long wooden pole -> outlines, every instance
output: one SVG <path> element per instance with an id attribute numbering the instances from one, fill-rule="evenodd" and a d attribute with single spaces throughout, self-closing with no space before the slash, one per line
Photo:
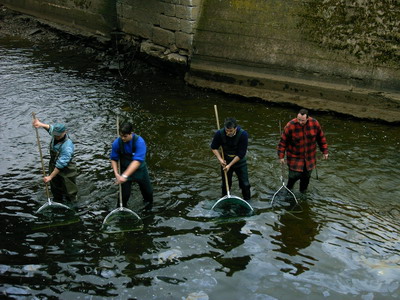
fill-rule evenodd
<path id="1" fill-rule="evenodd" d="M 230 193 L 228 183 L 227 171 L 226 170 L 222 170 L 224 171 L 224 174 L 226 189 L 228 197 L 230 197 Z M 217 105 L 214 105 L 215 114 L 216 118 L 217 126 L 217 130 L 221 129 L 220 128 L 219 118 L 218 114 Z M 222 146 L 221 147 L 221 156 L 224 161 L 224 154 Z"/>
<path id="2" fill-rule="evenodd" d="M 47 176 L 46 175 L 43 158 L 42 150 L 40 141 L 39 136 L 38 128 L 35 127 L 36 133 L 37 142 L 39 150 L 40 158 L 41 162 L 42 170 L 43 177 Z M 48 183 L 45 183 L 46 193 L 49 200 L 50 198 L 50 194 L 48 186 Z M 32 114 L 33 120 L 37 119 L 36 118 L 36 115 L 33 111 Z"/>
<path id="3" fill-rule="evenodd" d="M 119 200 L 120 208 L 123 208 L 122 193 L 122 186 L 120 182 L 119 185 Z M 118 115 L 116 121 L 117 135 L 117 139 L 119 135 L 119 116 Z M 120 166 L 121 157 L 120 157 L 117 164 L 118 168 L 118 174 L 120 174 L 121 167 Z M 122 149 L 120 149 L 121 154 L 122 153 Z"/>

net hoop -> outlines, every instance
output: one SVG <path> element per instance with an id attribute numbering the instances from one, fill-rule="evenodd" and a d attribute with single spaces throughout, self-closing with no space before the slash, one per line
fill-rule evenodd
<path id="1" fill-rule="evenodd" d="M 273 203 L 277 194 L 283 189 L 284 189 L 293 196 L 294 199 L 297 205 L 299 205 L 299 203 L 296 197 L 292 191 L 286 187 L 287 186 L 283 183 L 281 187 L 275 192 L 271 200 L 271 206 L 273 206 Z"/>
<path id="2" fill-rule="evenodd" d="M 133 211 L 127 208 L 123 207 L 119 207 L 115 209 L 108 214 L 103 221 L 102 225 L 106 225 L 108 219 L 114 214 L 120 212 L 125 212 L 129 213 L 133 215 L 139 220 L 141 220 L 141 219 L 138 214 L 137 214 Z"/>
<path id="3" fill-rule="evenodd" d="M 44 210 L 56 208 L 65 208 L 66 210 L 73 211 L 71 208 L 64 204 L 56 202 L 50 200 L 50 197 L 47 202 L 40 207 L 35 213 L 36 214 L 43 213 Z"/>
<path id="4" fill-rule="evenodd" d="M 220 199 L 212 206 L 211 210 L 216 210 L 220 207 L 225 203 L 227 204 L 228 203 L 232 202 L 232 200 L 236 203 L 234 204 L 238 204 L 242 207 L 247 208 L 245 209 L 249 212 L 247 213 L 253 213 L 254 211 L 253 207 L 246 201 L 242 199 L 239 197 L 232 195 L 226 195 Z"/>

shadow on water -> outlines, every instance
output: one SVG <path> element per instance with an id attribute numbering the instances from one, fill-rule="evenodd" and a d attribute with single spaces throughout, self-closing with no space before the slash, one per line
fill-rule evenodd
<path id="1" fill-rule="evenodd" d="M 319 231 L 319 225 L 312 217 L 312 212 L 309 205 L 306 201 L 302 201 L 301 206 L 295 204 L 288 210 L 284 210 L 278 219 L 278 221 L 274 226 L 277 235 L 273 236 L 274 239 L 279 248 L 274 250 L 279 253 L 275 259 L 284 261 L 289 266 L 280 270 L 296 276 L 306 271 L 310 270 L 310 265 L 312 266 L 315 259 L 308 256 L 304 257 L 308 262 L 303 260 L 303 263 L 292 262 L 290 257 L 302 256 L 300 251 L 311 245 Z M 284 257 L 280 256 L 280 254 L 285 254 L 289 256 Z"/>
<path id="2" fill-rule="evenodd" d="M 95 64 L 82 55 L 65 57 L 20 41 L 2 40 L 0 48 L 0 108 L 2 112 L 0 138 L 0 220 L 2 245 L 0 251 L 0 292 L 5 296 L 17 298 L 40 298 L 181 299 L 196 291 L 203 291 L 212 299 L 259 299 L 327 298 L 354 299 L 391 299 L 399 296 L 398 234 L 400 229 L 398 200 L 400 196 L 398 188 L 400 132 L 396 126 L 360 121 L 326 113 L 313 113 L 325 130 L 330 148 L 330 161 L 318 161 L 318 180 L 313 173 L 308 196 L 300 201 L 300 207 L 271 207 L 271 198 L 280 186 L 280 170 L 276 157 L 279 121 L 286 122 L 295 116 L 296 109 L 247 100 L 191 88 L 178 79 L 156 71 L 151 68 L 137 71 L 129 82 L 116 81 L 111 74 L 97 73 Z M 62 216 L 48 220 L 39 219 L 33 214 L 43 203 L 44 196 L 30 114 L 33 110 L 45 123 L 66 122 L 76 148 L 76 162 L 80 172 L 77 181 L 80 189 L 73 218 Z M 134 186 L 128 207 L 137 213 L 143 221 L 143 229 L 137 232 L 107 233 L 101 230 L 103 219 L 117 206 L 118 196 L 109 161 L 111 142 L 115 137 L 115 118 L 117 114 L 133 122 L 135 131 L 146 140 L 148 151 L 147 160 L 154 190 L 154 206 L 151 212 L 144 211 L 140 191 Z M 233 115 L 250 135 L 248 161 L 254 214 L 238 218 L 217 218 L 210 209 L 219 197 L 221 181 L 218 164 L 209 148 L 215 125 L 213 105 L 218 104 L 221 119 Z M 41 140 L 46 146 L 50 137 L 41 130 Z M 238 183 L 234 181 L 231 193 L 240 194 Z M 45 162 L 50 158 L 45 150 Z"/>

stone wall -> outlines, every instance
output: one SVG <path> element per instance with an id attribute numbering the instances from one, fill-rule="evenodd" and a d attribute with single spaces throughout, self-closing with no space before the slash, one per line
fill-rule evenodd
<path id="1" fill-rule="evenodd" d="M 186 66 L 188 59 L 192 52 L 192 46 L 195 27 L 199 14 L 201 0 L 41 0 L 0 0 L 0 3 L 6 4 L 10 8 L 51 22 L 55 25 L 63 25 L 65 30 L 74 31 L 84 35 L 97 35 L 107 39 L 117 32 L 123 32 L 129 38 L 135 39 L 141 46 L 141 51 L 159 59 Z"/>
<path id="2" fill-rule="evenodd" d="M 144 39 L 141 44 L 141 51 L 150 55 L 175 63 L 186 65 L 188 58 L 192 53 L 192 46 L 196 23 L 199 15 L 201 0 L 149 0 L 145 1 L 139 0 L 122 0 L 117 2 L 117 10 L 120 30 L 128 34 Z"/>
<path id="3" fill-rule="evenodd" d="M 203 0 L 202 7 L 194 38 L 190 69 L 186 76 L 186 80 L 193 85 L 220 90 L 229 93 L 260 98 L 268 101 L 289 103 L 314 109 L 337 111 L 359 117 L 376 118 L 400 122 L 400 2 L 396 0 L 227 0 Z M 394 114 L 389 116 L 388 110 Z"/>
<path id="4" fill-rule="evenodd" d="M 362 0 L 233 0 L 204 0 L 194 45 L 196 58 L 211 61 L 220 61 L 260 68 L 271 74 L 287 75 L 298 78 L 322 80 L 358 86 L 362 84 L 366 87 L 400 89 L 400 34 L 400 1 Z"/>
<path id="5" fill-rule="evenodd" d="M 107 38 L 110 36 L 110 32 L 117 27 L 116 4 L 116 0 L 0 0 L 0 2 L 12 9 L 23 13 L 37 17 L 45 21 L 51 22 L 55 26 L 62 26 L 62 29 L 67 30 L 84 35 L 95 35 Z"/>
<path id="6" fill-rule="evenodd" d="M 137 47 L 140 51 L 172 66 L 183 66 L 189 69 L 185 77 L 188 83 L 248 97 L 256 97 L 269 101 L 290 103 L 315 109 L 339 111 L 361 117 L 381 115 L 389 121 L 400 121 L 400 2 L 395 0 L 172 0 L 0 0 L 12 9 L 62 25 L 81 34 L 92 34 L 108 39 L 115 33 Z M 385 111 L 393 112 L 392 116 Z"/>

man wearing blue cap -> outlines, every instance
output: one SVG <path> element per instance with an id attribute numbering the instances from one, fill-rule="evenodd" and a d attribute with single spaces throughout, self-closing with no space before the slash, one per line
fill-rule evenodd
<path id="1" fill-rule="evenodd" d="M 77 190 L 76 182 L 77 172 L 76 165 L 73 161 L 74 149 L 74 145 L 67 133 L 67 129 L 64 124 L 58 123 L 51 125 L 40 122 L 39 119 L 33 119 L 33 126 L 37 128 L 45 128 L 52 137 L 50 144 L 50 154 L 51 156 L 49 164 L 49 169 L 50 175 L 44 177 L 43 180 L 46 183 L 50 182 L 50 186 L 53 196 L 55 202 L 62 202 L 63 200 L 72 201 L 76 200 Z"/>

